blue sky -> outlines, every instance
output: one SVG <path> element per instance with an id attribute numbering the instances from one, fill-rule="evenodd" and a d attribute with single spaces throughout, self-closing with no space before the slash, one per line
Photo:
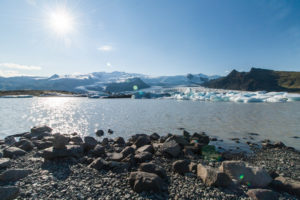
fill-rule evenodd
<path id="1" fill-rule="evenodd" d="M 281 0 L 273 1 L 256 0 L 251 1 L 241 0 L 191 0 L 187 1 L 167 0 L 72 0 L 65 1 L 23 0 L 0 0 L 0 76 L 27 75 L 40 75 L 88 73 L 102 71 L 120 71 L 140 73 L 151 75 L 171 75 L 193 73 L 215 74 L 224 75 L 233 69 L 246 71 L 253 67 L 258 67 L 279 70 L 300 71 L 300 1 L 294 0 L 285 1 Z"/>

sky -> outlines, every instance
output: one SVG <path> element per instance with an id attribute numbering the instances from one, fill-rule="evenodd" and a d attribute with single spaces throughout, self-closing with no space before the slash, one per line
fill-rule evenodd
<path id="1" fill-rule="evenodd" d="M 161 75 L 183 75 L 189 73 L 203 73 L 209 75 L 225 75 L 234 69 L 241 71 L 247 71 L 252 67 L 257 67 L 277 70 L 300 71 L 300 1 L 296 0 L 225 0 L 88 0 L 0 0 L 0 76 L 13 76 L 26 75 L 49 76 L 56 74 L 81 74 L 104 71 L 108 72 L 121 71 L 132 73 L 139 73 L 156 76 Z"/>

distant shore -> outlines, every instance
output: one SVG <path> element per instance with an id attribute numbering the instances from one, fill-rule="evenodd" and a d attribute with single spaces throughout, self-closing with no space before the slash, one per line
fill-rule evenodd
<path id="1" fill-rule="evenodd" d="M 67 134 L 52 133 L 52 128 L 45 126 L 31 128 L 30 132 L 9 136 L 0 141 L 0 196 L 4 199 L 55 199 L 59 198 L 70 199 L 212 199 L 253 199 L 261 195 L 266 195 L 267 199 L 296 199 L 300 196 L 299 192 L 300 182 L 300 172 L 298 164 L 300 163 L 300 152 L 285 145 L 281 142 L 274 142 L 267 140 L 262 141 L 262 148 L 255 144 L 250 145 L 254 153 L 248 154 L 225 152 L 221 153 L 209 142 L 216 140 L 203 133 L 197 133 L 191 134 L 183 129 L 182 135 L 173 135 L 161 136 L 156 133 L 150 134 L 138 134 L 134 135 L 126 141 L 120 136 L 113 139 L 104 138 L 108 135 L 113 136 L 114 132 L 110 129 L 107 131 L 99 130 L 95 133 L 95 137 L 88 136 L 82 137 L 76 133 Z"/>

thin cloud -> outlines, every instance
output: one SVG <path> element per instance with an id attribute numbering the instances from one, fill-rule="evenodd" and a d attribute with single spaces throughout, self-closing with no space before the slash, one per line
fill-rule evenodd
<path id="1" fill-rule="evenodd" d="M 0 67 L 3 67 L 11 69 L 27 70 L 40 70 L 43 69 L 39 66 L 27 65 L 22 65 L 14 63 L 0 63 Z"/>
<path id="2" fill-rule="evenodd" d="M 31 76 L 33 75 L 25 74 L 21 73 L 17 71 L 7 70 L 0 70 L 0 77 L 9 77 L 24 76 Z"/>
<path id="3" fill-rule="evenodd" d="M 108 51 L 112 51 L 113 49 L 113 47 L 109 45 L 104 45 L 100 47 L 99 46 L 98 50 L 108 52 Z"/>

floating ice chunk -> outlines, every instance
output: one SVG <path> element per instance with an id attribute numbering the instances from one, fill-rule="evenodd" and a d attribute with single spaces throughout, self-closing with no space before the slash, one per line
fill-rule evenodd
<path id="1" fill-rule="evenodd" d="M 286 96 L 288 99 L 288 101 L 300 101 L 300 94 L 287 94 Z"/>

